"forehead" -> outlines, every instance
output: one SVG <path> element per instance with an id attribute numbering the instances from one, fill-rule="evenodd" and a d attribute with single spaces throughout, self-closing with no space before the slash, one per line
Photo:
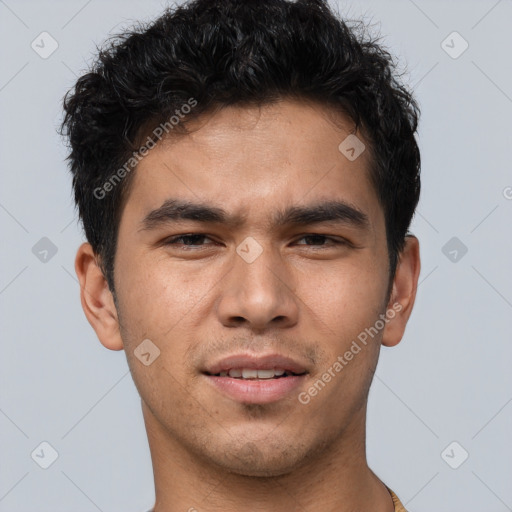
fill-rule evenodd
<path id="1" fill-rule="evenodd" d="M 141 216 L 162 205 L 168 198 L 180 197 L 191 201 L 215 203 L 234 213 L 249 213 L 254 218 L 263 217 L 282 205 L 306 204 L 320 198 L 344 201 L 366 211 L 370 217 L 379 215 L 377 198 L 368 176 L 369 151 L 365 150 L 353 161 L 339 148 L 353 131 L 353 122 L 317 104 L 286 100 L 275 104 L 258 107 L 227 107 L 213 114 L 206 114 L 187 123 L 188 134 L 165 139 L 147 154 L 137 166 L 127 203 L 127 209 L 136 209 Z M 358 132 L 357 137 L 363 142 L 363 137 Z"/>

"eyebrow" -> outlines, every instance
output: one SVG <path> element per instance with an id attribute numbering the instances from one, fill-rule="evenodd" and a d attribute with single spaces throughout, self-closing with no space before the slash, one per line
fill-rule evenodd
<path id="1" fill-rule="evenodd" d="M 270 222 L 270 227 L 295 226 L 332 222 L 343 224 L 366 230 L 371 226 L 368 215 L 355 206 L 339 200 L 327 200 L 304 206 L 292 206 L 276 212 Z M 231 215 L 222 208 L 205 203 L 195 203 L 190 201 L 177 199 L 168 199 L 159 207 L 148 213 L 141 222 L 140 231 L 147 231 L 155 229 L 163 225 L 182 220 L 190 220 L 203 223 L 216 223 L 232 228 L 240 227 L 246 220 L 246 215 Z"/>

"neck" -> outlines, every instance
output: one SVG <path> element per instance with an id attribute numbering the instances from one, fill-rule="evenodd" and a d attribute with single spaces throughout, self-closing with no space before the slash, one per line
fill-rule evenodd
<path id="1" fill-rule="evenodd" d="M 336 443 L 326 446 L 318 453 L 290 472 L 272 477 L 242 475 L 214 465 L 189 451 L 166 431 L 142 401 L 144 416 L 153 465 L 156 499 L 154 512 L 201 512 L 233 512 L 246 509 L 249 503 L 254 512 L 278 512 L 292 510 L 307 512 L 322 510 L 326 512 L 346 512 L 356 510 L 371 510 L 375 512 L 394 512 L 394 506 L 388 490 L 367 465 L 365 449 L 365 429 L 366 407 L 350 426 L 344 429 Z"/>

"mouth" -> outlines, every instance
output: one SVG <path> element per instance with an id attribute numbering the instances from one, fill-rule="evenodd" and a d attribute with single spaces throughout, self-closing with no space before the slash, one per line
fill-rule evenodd
<path id="1" fill-rule="evenodd" d="M 261 380 L 278 379 L 293 376 L 305 375 L 305 371 L 301 373 L 297 373 L 280 368 L 265 369 L 241 368 L 234 368 L 214 374 L 206 373 L 204 374 L 217 377 L 229 377 L 244 380 Z"/>
<path id="2" fill-rule="evenodd" d="M 232 356 L 212 365 L 202 373 L 218 392 L 232 400 L 243 403 L 261 404 L 275 402 L 287 397 L 302 384 L 309 372 L 303 365 L 289 358 L 278 355 L 270 355 L 263 357 L 255 357 L 249 354 Z"/>

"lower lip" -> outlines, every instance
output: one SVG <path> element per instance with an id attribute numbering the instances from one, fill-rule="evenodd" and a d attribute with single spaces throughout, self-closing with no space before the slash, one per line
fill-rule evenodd
<path id="1" fill-rule="evenodd" d="M 276 402 L 290 394 L 302 384 L 306 374 L 298 376 L 291 376 L 274 379 L 254 379 L 254 380 L 206 375 L 208 379 L 213 385 L 217 389 L 230 398 L 236 401 L 246 403 L 260 404 Z"/>

